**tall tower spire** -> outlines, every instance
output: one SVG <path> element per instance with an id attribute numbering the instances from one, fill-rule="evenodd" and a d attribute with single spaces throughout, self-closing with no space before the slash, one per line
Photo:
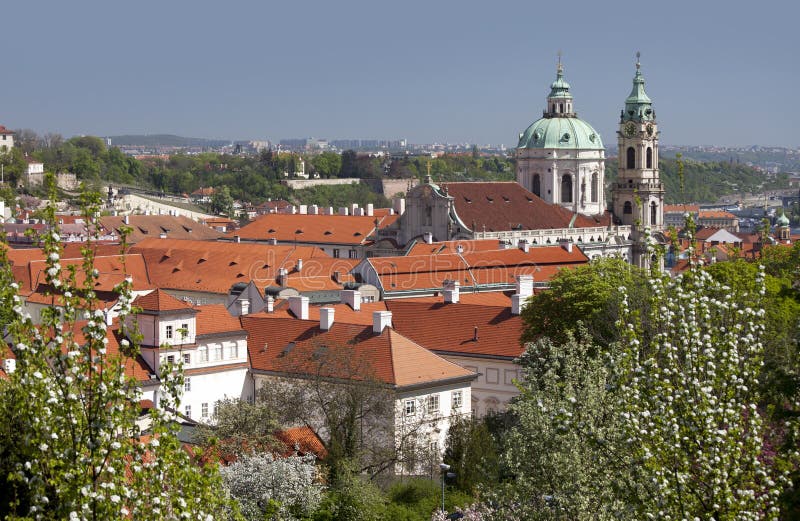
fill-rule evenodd
<path id="1" fill-rule="evenodd" d="M 564 69 L 561 58 L 561 51 L 558 52 L 557 73 L 557 79 L 550 85 L 551 90 L 547 99 L 547 108 L 544 112 L 544 117 L 577 117 L 573 110 L 573 98 L 570 92 L 570 85 L 564 79 Z"/>
<path id="2" fill-rule="evenodd" d="M 641 72 L 640 53 L 636 53 L 636 68 L 631 92 L 625 101 L 625 107 L 622 111 L 618 130 L 619 172 L 613 188 L 613 210 L 615 217 L 625 225 L 631 225 L 634 242 L 633 260 L 635 264 L 645 267 L 650 265 L 651 260 L 646 254 L 646 246 L 643 242 L 647 231 L 656 232 L 663 230 L 663 212 L 664 186 L 660 179 L 658 164 L 658 137 L 659 133 L 651 99 L 647 95 L 644 88 L 644 79 Z"/>

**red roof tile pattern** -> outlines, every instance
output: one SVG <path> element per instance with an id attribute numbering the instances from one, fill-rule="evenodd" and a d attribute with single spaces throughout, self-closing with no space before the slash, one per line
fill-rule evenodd
<path id="1" fill-rule="evenodd" d="M 367 238 L 372 235 L 376 227 L 375 223 L 377 219 L 379 228 L 385 227 L 395 220 L 397 216 L 388 216 L 382 217 L 364 216 L 322 215 L 296 214 L 267 214 L 259 217 L 235 232 L 230 232 L 226 235 L 231 238 L 235 235 L 239 236 L 242 240 L 257 241 L 265 241 L 272 238 L 284 243 L 325 244 L 360 245 L 367 243 Z"/>
<path id="2" fill-rule="evenodd" d="M 130 254 L 126 255 L 96 256 L 92 264 L 99 274 L 93 285 L 94 291 L 103 292 L 113 292 L 115 287 L 129 276 L 132 278 L 134 290 L 140 291 L 154 288 L 150 281 L 145 264 L 144 259 L 141 255 Z M 62 256 L 59 262 L 62 267 L 62 281 L 69 275 L 68 267 L 73 265 L 76 269 L 76 283 L 79 287 L 83 285 L 86 279 L 83 267 L 84 258 L 66 258 Z M 30 285 L 33 290 L 46 281 L 45 272 L 47 268 L 46 260 L 31 260 L 28 265 Z"/>
<path id="3" fill-rule="evenodd" d="M 387 308 L 392 314 L 394 328 L 408 338 L 436 352 L 458 354 L 465 356 L 490 356 L 506 358 L 515 358 L 521 355 L 524 349 L 519 340 L 523 326 L 521 316 L 512 315 L 510 307 L 475 305 L 462 302 L 455 304 L 421 302 L 414 299 L 398 299 L 386 301 Z"/>
<path id="4" fill-rule="evenodd" d="M 165 289 L 219 293 L 228 293 L 233 284 L 253 281 L 260 286 L 272 285 L 280 267 L 290 269 L 296 266 L 297 259 L 303 259 L 306 266 L 314 259 L 329 259 L 322 249 L 310 246 L 279 246 L 211 241 L 201 241 L 158 239 L 146 239 L 131 248 L 131 252 L 141 254 L 145 259 L 150 279 L 156 286 Z M 307 273 L 314 273 L 315 268 L 312 262 Z"/>
<path id="5" fill-rule="evenodd" d="M 5 126 L 1 125 L 0 126 L 0 135 L 7 135 L 14 134 L 14 132 L 6 128 Z"/>
<path id="6" fill-rule="evenodd" d="M 387 311 L 385 301 L 376 301 L 378 302 L 361 303 L 359 312 L 354 310 L 348 305 L 340 303 L 335 304 L 315 305 L 309 306 L 308 321 L 320 321 L 320 308 L 334 308 L 334 321 L 342 324 L 372 325 L 372 313 L 375 311 Z M 289 309 L 285 300 L 276 305 L 273 313 L 264 313 L 258 316 L 266 318 L 297 318 Z"/>
<path id="7" fill-rule="evenodd" d="M 205 240 L 215 240 L 223 236 L 222 233 L 186 217 L 180 216 L 156 215 L 128 215 L 129 224 L 125 225 L 124 216 L 109 216 L 101 217 L 100 223 L 105 229 L 115 231 L 117 235 L 121 234 L 120 230 L 124 225 L 133 229 L 127 239 L 128 243 L 135 244 L 151 237 L 159 238 L 162 233 L 169 239 Z"/>
<path id="8" fill-rule="evenodd" d="M 731 220 L 738 219 L 737 216 L 727 211 L 717 210 L 701 210 L 699 212 L 698 219 L 722 219 Z"/>
<path id="9" fill-rule="evenodd" d="M 556 204 L 550 204 L 515 182 L 459 182 L 457 183 L 443 183 L 440 187 L 453 197 L 457 214 L 463 223 L 475 232 L 498 231 L 552 229 L 573 227 L 577 228 L 603 226 L 608 224 L 609 217 L 606 213 L 595 217 L 588 217 L 574 213 Z"/>
<path id="10" fill-rule="evenodd" d="M 245 334 L 237 317 L 232 317 L 223 304 L 213 304 L 211 305 L 196 306 L 193 308 L 197 311 L 196 320 L 196 336 L 219 334 L 222 333 L 236 333 Z"/>
<path id="11" fill-rule="evenodd" d="M 384 291 L 422 290 L 442 287 L 445 280 L 458 281 L 462 287 L 468 286 L 492 284 L 514 284 L 518 275 L 531 274 L 536 282 L 550 280 L 560 268 L 588 263 L 588 258 L 575 246 L 570 253 L 560 246 L 543 246 L 531 247 L 527 253 L 517 248 L 492 251 L 482 251 L 466 254 L 446 254 L 422 256 L 394 257 L 375 257 L 367 259 L 380 279 Z"/>
<path id="12" fill-rule="evenodd" d="M 293 375 L 320 374 L 325 377 L 353 380 L 374 380 L 400 388 L 411 385 L 429 384 L 456 379 L 470 380 L 476 375 L 436 355 L 390 328 L 379 334 L 374 334 L 371 326 L 337 323 L 328 331 L 322 331 L 316 321 L 268 317 L 265 312 L 241 317 L 242 324 L 248 333 L 248 348 L 252 370 Z M 322 368 L 316 362 L 322 353 L 329 353 L 330 357 Z"/>
<path id="13" fill-rule="evenodd" d="M 172 296 L 159 288 L 145 295 L 136 297 L 132 303 L 133 306 L 141 309 L 142 311 L 157 312 L 192 310 L 192 306 L 188 302 L 180 300 Z"/>
<path id="14" fill-rule="evenodd" d="M 306 426 L 301 426 L 278 431 L 274 436 L 285 445 L 288 450 L 282 456 L 288 456 L 296 453 L 300 455 L 314 454 L 319 459 L 323 459 L 327 456 L 327 452 L 322 441 L 312 428 Z"/>
<path id="15" fill-rule="evenodd" d="M 462 253 L 470 253 L 478 251 L 491 251 L 501 249 L 498 239 L 481 239 L 479 240 L 461 240 L 434 242 L 429 244 L 424 242 L 419 242 L 413 245 L 407 252 L 406 256 L 427 255 L 453 254 L 458 252 L 459 245 Z"/>
<path id="16" fill-rule="evenodd" d="M 668 205 L 664 205 L 664 213 L 697 213 L 700 211 L 700 207 L 697 205 L 692 205 L 678 204 L 672 205 L 666 204 Z"/>

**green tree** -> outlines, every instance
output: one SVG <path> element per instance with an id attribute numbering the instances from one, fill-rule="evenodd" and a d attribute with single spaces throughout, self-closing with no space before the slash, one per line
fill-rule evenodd
<path id="1" fill-rule="evenodd" d="M 211 199 L 211 209 L 214 213 L 232 217 L 234 209 L 233 205 L 234 201 L 230 193 L 228 186 L 217 186 L 215 189 Z"/>
<path id="2" fill-rule="evenodd" d="M 271 449 L 278 443 L 274 435 L 278 428 L 275 414 L 270 407 L 261 401 L 252 403 L 239 399 L 224 399 L 216 405 L 212 422 L 199 425 L 195 437 L 195 442 L 204 447 L 209 448 L 217 446 L 223 454 L 240 454 L 255 451 L 265 451 Z"/>
<path id="3" fill-rule="evenodd" d="M 339 154 L 331 152 L 324 152 L 313 157 L 310 161 L 316 171 L 321 177 L 328 178 L 338 177 L 342 167 L 342 156 Z"/>
<path id="4" fill-rule="evenodd" d="M 132 282 L 129 277 L 117 286 L 122 321 L 119 330 L 110 333 L 93 289 L 99 274 L 94 268 L 91 241 L 83 251 L 82 277 L 77 277 L 78 269 L 60 266 L 61 243 L 58 234 L 48 230 L 41 239 L 46 261 L 45 282 L 61 296 L 62 306 L 42 309 L 40 326 L 35 326 L 24 312 L 10 268 L 4 262 L 0 268 L 0 307 L 14 310 L 14 316 L 7 326 L 9 342 L 0 347 L 13 352 L 17 367 L 6 380 L 0 380 L 0 490 L 0 515 L 10 519 L 163 519 L 223 517 L 229 510 L 229 502 L 220 492 L 222 484 L 216 467 L 194 462 L 177 438 L 178 427 L 163 411 L 176 406 L 182 382 L 180 367 L 167 367 L 161 376 L 160 409 L 151 412 L 152 429 L 143 437 L 138 426 L 140 393 L 136 381 L 126 375 L 125 368 L 136 362 L 138 347 L 135 333 L 124 325 L 132 303 Z M 83 197 L 86 221 L 94 224 L 99 214 L 99 195 L 91 194 Z M 52 230 L 55 219 L 55 207 L 52 203 L 43 213 Z M 119 341 L 119 352 L 110 348 L 109 337 L 113 333 Z M 84 310 L 89 309 L 88 320 L 82 320 Z"/>
<path id="5" fill-rule="evenodd" d="M 475 418 L 460 418 L 452 420 L 447 436 L 445 451 L 443 461 L 451 466 L 451 471 L 456 474 L 455 484 L 460 490 L 475 495 L 480 484 L 492 484 L 498 481 L 499 460 L 493 439 L 486 424 L 483 420 Z"/>

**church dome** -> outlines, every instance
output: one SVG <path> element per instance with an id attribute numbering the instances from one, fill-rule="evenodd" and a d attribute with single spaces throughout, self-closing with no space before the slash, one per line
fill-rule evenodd
<path id="1" fill-rule="evenodd" d="M 788 217 L 784 214 L 786 213 L 781 213 L 781 214 L 776 220 L 776 226 L 779 227 L 787 227 L 790 225 L 790 221 Z"/>
<path id="2" fill-rule="evenodd" d="M 576 117 L 545 117 L 536 121 L 525 130 L 520 136 L 518 148 L 537 149 L 590 149 L 595 150 L 604 148 L 599 134 L 586 122 Z"/>

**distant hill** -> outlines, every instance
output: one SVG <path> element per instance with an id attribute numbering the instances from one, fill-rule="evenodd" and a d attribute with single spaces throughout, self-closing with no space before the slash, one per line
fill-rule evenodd
<path id="1" fill-rule="evenodd" d="M 225 140 L 185 137 L 167 134 L 149 134 L 147 135 L 130 135 L 108 136 L 111 141 L 112 146 L 137 146 L 154 147 L 158 146 L 177 147 L 219 147 L 232 143 L 228 140 Z"/>

